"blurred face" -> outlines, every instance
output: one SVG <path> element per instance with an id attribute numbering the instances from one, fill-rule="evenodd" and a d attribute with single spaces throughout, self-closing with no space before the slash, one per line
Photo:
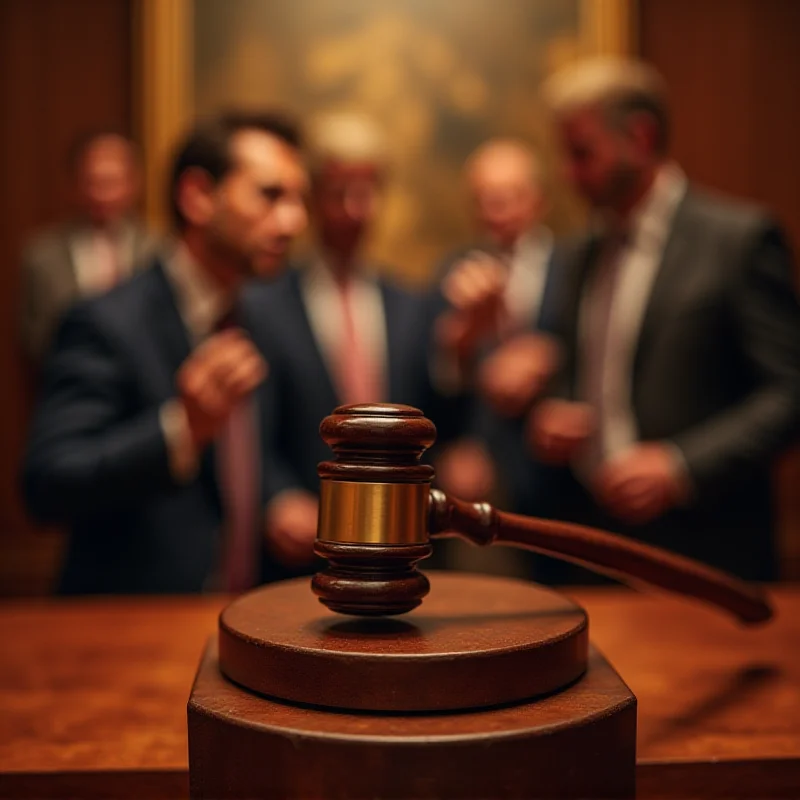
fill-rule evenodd
<path id="1" fill-rule="evenodd" d="M 346 257 L 354 252 L 367 234 L 376 217 L 382 189 L 382 175 L 378 165 L 369 163 L 347 163 L 331 161 L 322 166 L 314 181 L 312 199 L 317 235 L 328 250 Z"/>
<path id="2" fill-rule="evenodd" d="M 612 128 L 599 108 L 583 108 L 567 114 L 559 121 L 559 131 L 564 151 L 566 172 L 568 179 L 591 206 L 597 209 L 618 210 L 626 204 L 638 180 L 643 168 L 643 154 L 628 130 Z"/>
<path id="3" fill-rule="evenodd" d="M 503 169 L 492 170 L 488 163 L 485 168 L 473 174 L 471 184 L 476 222 L 479 228 L 487 234 L 492 241 L 502 249 L 510 249 L 525 232 L 540 222 L 543 204 L 540 192 L 533 185 L 528 175 Z"/>
<path id="4" fill-rule="evenodd" d="M 232 168 L 216 186 L 209 187 L 206 196 L 199 198 L 200 221 L 205 229 L 208 247 L 219 267 L 229 271 L 231 278 L 270 277 L 280 271 L 293 241 L 304 229 L 307 223 L 306 199 L 307 176 L 298 151 L 276 137 L 261 131 L 240 131 L 231 141 Z"/>
<path id="5" fill-rule="evenodd" d="M 120 136 L 103 136 L 90 143 L 76 166 L 76 191 L 79 205 L 92 223 L 101 226 L 113 225 L 132 212 L 137 201 L 139 189 L 139 176 L 135 158 L 129 143 Z"/>

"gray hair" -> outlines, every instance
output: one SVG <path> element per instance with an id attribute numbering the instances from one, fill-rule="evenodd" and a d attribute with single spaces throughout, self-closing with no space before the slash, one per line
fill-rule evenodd
<path id="1" fill-rule="evenodd" d="M 593 106 L 601 109 L 609 123 L 618 127 L 624 124 L 633 113 L 647 113 L 653 118 L 657 127 L 657 146 L 660 152 L 666 152 L 669 139 L 670 119 L 665 81 L 652 66 L 639 60 L 610 57 L 599 57 L 581 61 L 557 72 L 544 82 L 542 92 L 544 102 L 556 116 L 563 116 L 580 109 Z"/>
<path id="2" fill-rule="evenodd" d="M 325 113 L 312 119 L 306 130 L 306 137 L 309 165 L 312 175 L 317 173 L 326 162 L 333 161 L 344 163 L 365 162 L 384 168 L 388 165 L 388 157 L 385 139 L 382 132 L 372 119 L 361 114 L 346 112 Z"/>

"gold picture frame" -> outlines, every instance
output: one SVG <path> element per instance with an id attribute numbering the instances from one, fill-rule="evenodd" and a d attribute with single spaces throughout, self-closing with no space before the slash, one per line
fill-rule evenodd
<path id="1" fill-rule="evenodd" d="M 149 222 L 162 230 L 167 226 L 164 169 L 175 141 L 193 117 L 193 0 L 133 0 L 134 103 L 133 116 L 136 135 L 142 145 L 144 155 L 145 185 L 144 211 Z M 636 51 L 636 0 L 580 0 L 579 10 L 581 49 L 584 53 L 626 55 Z"/>

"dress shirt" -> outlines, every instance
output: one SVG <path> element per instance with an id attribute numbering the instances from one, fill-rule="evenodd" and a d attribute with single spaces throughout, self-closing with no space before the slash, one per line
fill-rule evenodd
<path id="1" fill-rule="evenodd" d="M 640 439 L 632 404 L 632 375 L 635 352 L 646 310 L 663 256 L 675 212 L 687 189 L 687 180 L 678 165 L 668 164 L 660 169 L 650 190 L 632 214 L 627 236 L 620 253 L 604 351 L 609 355 L 603 362 L 602 387 L 602 413 L 598 421 L 599 453 L 606 460 L 621 453 Z M 578 393 L 584 400 L 587 396 L 588 364 L 600 348 L 592 340 L 590 323 L 593 304 L 596 300 L 601 270 L 595 270 L 594 280 L 590 279 L 582 297 L 579 315 L 579 354 Z"/>
<path id="2" fill-rule="evenodd" d="M 133 265 L 135 230 L 132 225 L 123 223 L 113 230 L 98 229 L 88 226 L 77 231 L 69 245 L 75 270 L 76 281 L 80 296 L 89 296 L 107 291 L 120 281 L 130 276 L 133 271 Z"/>
<path id="3" fill-rule="evenodd" d="M 336 386 L 339 360 L 345 329 L 339 286 L 323 255 L 318 255 L 302 273 L 301 290 L 311 329 L 329 373 Z M 363 271 L 355 270 L 350 277 L 352 309 L 361 346 L 365 355 L 374 366 L 378 376 L 378 383 L 382 388 L 383 400 L 387 395 L 388 355 L 385 311 L 381 291 L 376 279 Z"/>
<path id="4" fill-rule="evenodd" d="M 508 259 L 508 277 L 504 295 L 504 304 L 512 330 L 524 329 L 535 323 L 539 316 L 547 277 L 547 273 L 553 247 L 553 235 L 547 228 L 540 227 L 527 232 L 520 237 Z"/>

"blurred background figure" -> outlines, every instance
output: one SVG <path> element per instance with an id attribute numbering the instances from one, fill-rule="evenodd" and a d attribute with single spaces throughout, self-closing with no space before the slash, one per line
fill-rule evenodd
<path id="1" fill-rule="evenodd" d="M 316 118 L 307 128 L 311 177 L 311 213 L 315 247 L 298 265 L 266 290 L 262 313 L 269 330 L 268 360 L 278 396 L 272 448 L 287 470 L 279 477 L 284 489 L 270 504 L 267 519 L 277 535 L 314 539 L 317 523 L 318 463 L 330 457 L 330 451 L 318 434 L 320 423 L 338 404 L 388 402 L 409 404 L 422 409 L 437 424 L 439 440 L 446 440 L 457 426 L 459 398 L 443 396 L 432 385 L 428 357 L 435 317 L 440 305 L 434 295 L 403 289 L 382 276 L 386 269 L 371 262 L 364 251 L 378 218 L 385 183 L 389 178 L 389 162 L 382 133 L 368 117 L 349 113 L 332 113 Z"/>
<path id="2" fill-rule="evenodd" d="M 139 156 L 133 143 L 123 136 L 109 131 L 98 131 L 81 137 L 72 146 L 68 164 L 72 178 L 75 215 L 73 219 L 37 234 L 24 249 L 22 260 L 20 315 L 21 338 L 25 354 L 37 368 L 49 347 L 61 315 L 78 299 L 106 292 L 146 264 L 155 252 L 157 241 L 138 218 L 137 209 L 141 186 Z"/>
<path id="3" fill-rule="evenodd" d="M 545 86 L 545 96 L 554 113 L 568 177 L 596 213 L 596 226 L 565 257 L 566 298 L 561 326 L 564 366 L 559 395 L 540 404 L 531 418 L 530 439 L 544 459 L 569 466 L 559 497 L 559 516 L 610 529 L 681 552 L 754 580 L 776 577 L 770 468 L 779 454 L 796 440 L 800 426 L 800 311 L 793 283 L 793 264 L 782 233 L 770 215 L 756 208 L 691 187 L 680 167 L 669 158 L 670 117 L 661 76 L 643 62 L 601 59 L 576 65 L 553 76 Z"/>
<path id="4" fill-rule="evenodd" d="M 533 465 L 522 436 L 524 415 L 536 393 L 555 368 L 555 349 L 550 341 L 536 333 L 549 329 L 554 310 L 557 279 L 553 265 L 553 236 L 542 220 L 547 208 L 539 159 L 531 147 L 518 140 L 494 139 L 483 144 L 468 159 L 464 171 L 475 223 L 476 241 L 448 256 L 439 271 L 443 276 L 443 293 L 453 310 L 440 321 L 439 335 L 461 353 L 462 378 L 475 384 L 469 434 L 450 446 L 437 463 L 439 480 L 446 489 L 469 500 L 483 500 L 499 487 L 501 503 L 520 513 L 542 513 L 535 500 Z M 482 320 L 482 325 L 467 324 L 466 311 Z M 478 355 L 481 363 L 474 375 L 474 361 Z"/>
<path id="5" fill-rule="evenodd" d="M 267 392 L 261 304 L 244 290 L 250 277 L 275 275 L 282 267 L 291 241 L 306 225 L 306 178 L 295 127 L 278 115 L 227 113 L 196 126 L 181 145 L 171 168 L 170 199 L 178 236 L 175 248 L 128 282 L 67 312 L 44 370 L 41 401 L 32 422 L 24 468 L 24 488 L 29 511 L 39 521 L 63 524 L 71 533 L 59 585 L 61 593 L 194 592 L 204 590 L 240 591 L 290 568 L 307 557 L 308 543 L 265 540 L 263 512 L 274 472 L 258 442 L 269 435 Z"/>

